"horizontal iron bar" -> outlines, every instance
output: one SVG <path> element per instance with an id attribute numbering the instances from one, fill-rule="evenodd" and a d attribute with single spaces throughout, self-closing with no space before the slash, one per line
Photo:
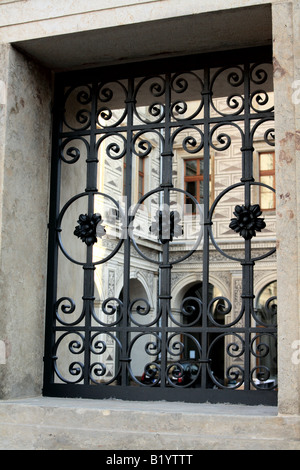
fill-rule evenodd
<path id="1" fill-rule="evenodd" d="M 274 120 L 274 112 L 266 112 L 264 113 L 248 114 L 234 115 L 222 116 L 207 118 L 190 120 L 174 121 L 168 122 L 168 126 L 175 128 L 194 126 L 200 126 L 205 123 L 212 124 L 216 124 L 222 122 L 235 122 L 240 121 L 242 122 L 246 119 L 254 120 L 267 119 Z M 128 130 L 133 131 L 149 130 L 164 129 L 166 124 L 163 120 L 162 122 L 128 126 L 109 127 L 95 130 L 95 134 L 99 134 L 120 133 L 126 133 Z M 60 137 L 85 136 L 91 136 L 91 129 L 87 130 L 82 130 L 63 132 L 60 133 Z"/>
<path id="2" fill-rule="evenodd" d="M 159 386 L 155 387 L 149 386 L 135 386 L 131 387 L 119 385 L 108 386 L 104 384 L 92 385 L 76 384 L 76 386 L 69 384 L 46 384 L 43 389 L 43 396 L 79 398 L 118 398 L 124 400 L 132 400 L 151 401 L 156 400 L 177 401 L 184 401 L 188 403 L 206 402 L 213 403 L 224 403 L 228 402 L 232 403 L 252 405 L 262 405 L 277 406 L 277 390 L 251 390 L 243 391 L 232 389 L 210 389 L 175 387 L 168 386 L 164 387 Z"/>
<path id="3" fill-rule="evenodd" d="M 93 332 L 105 333 L 108 332 L 117 332 L 124 331 L 128 333 L 132 333 L 137 332 L 145 334 L 154 333 L 161 333 L 165 332 L 170 333 L 218 333 L 228 333 L 232 334 L 237 333 L 257 333 L 261 334 L 268 333 L 277 333 L 277 329 L 276 326 L 272 327 L 266 327 L 262 326 L 249 328 L 233 327 L 194 327 L 169 327 L 163 328 L 150 326 L 146 327 L 142 326 L 131 327 L 89 326 L 88 331 Z M 59 326 L 54 328 L 54 330 L 67 332 L 87 331 L 85 326 L 79 327 L 81 326 Z"/>

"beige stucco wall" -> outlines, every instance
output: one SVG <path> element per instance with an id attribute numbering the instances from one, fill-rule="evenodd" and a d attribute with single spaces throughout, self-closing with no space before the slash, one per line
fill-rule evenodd
<path id="1" fill-rule="evenodd" d="M 45 288 L 47 244 L 50 128 L 50 106 L 51 92 L 49 74 L 32 62 L 27 60 L 8 45 L 1 45 L 0 50 L 2 79 L 7 91 L 4 103 L 0 105 L 2 113 L 0 121 L 1 147 L 0 154 L 1 176 L 1 239 L 0 289 L 1 293 L 0 336 L 2 343 L 2 357 L 0 368 L 0 396 L 18 396 L 39 393 L 42 374 L 43 324 L 43 315 L 45 300 Z"/>
<path id="2" fill-rule="evenodd" d="M 0 368 L 0 398 L 39 394 L 42 386 L 42 367 L 46 269 L 50 139 L 51 125 L 51 76 L 48 69 L 61 68 L 61 54 L 68 54 L 68 66 L 86 66 L 84 56 L 91 48 L 90 39 L 105 31 L 106 44 L 111 44 L 105 63 L 117 60 L 123 28 L 129 26 L 132 36 L 126 36 L 131 47 L 127 47 L 125 60 L 141 58 L 141 52 L 133 42 L 135 30 L 141 34 L 144 22 L 151 46 L 146 54 L 169 54 L 174 43 L 175 52 L 183 53 L 190 47 L 197 47 L 199 53 L 208 50 L 210 42 L 215 49 L 245 46 L 245 41 L 255 45 L 268 40 L 268 35 L 264 36 L 262 20 L 260 33 L 255 36 L 254 29 L 245 30 L 245 17 L 239 7 L 267 7 L 272 3 L 274 59 L 274 73 L 276 108 L 276 123 L 278 265 L 279 363 L 279 412 L 294 414 L 300 413 L 300 367 L 296 349 L 300 342 L 299 321 L 299 241 L 299 163 L 300 104 L 297 98 L 297 82 L 300 78 L 299 26 L 300 22 L 300 7 L 297 1 L 276 0 L 272 1 L 256 0 L 207 1 L 191 0 L 130 0 L 93 1 L 23 0 L 7 1 L 0 1 L 0 224 L 1 265 L 0 270 L 0 337 L 1 345 Z M 178 40 L 176 32 L 182 18 L 196 30 L 203 16 L 210 13 L 215 29 L 210 32 L 206 15 L 207 31 L 199 30 L 206 41 L 189 43 L 188 34 Z M 170 46 L 163 50 L 158 38 L 151 37 L 151 27 L 158 27 L 163 19 L 171 34 L 169 38 L 164 36 L 164 46 Z M 86 33 L 81 49 L 75 48 L 77 38 Z M 33 56 L 33 60 L 27 58 L 9 45 L 16 44 L 18 49 Z M 222 23 L 229 35 L 217 34 Z M 97 55 L 107 53 L 98 44 Z M 239 29 L 239 17 L 243 26 Z M 57 47 L 61 43 L 63 47 L 59 51 Z"/>

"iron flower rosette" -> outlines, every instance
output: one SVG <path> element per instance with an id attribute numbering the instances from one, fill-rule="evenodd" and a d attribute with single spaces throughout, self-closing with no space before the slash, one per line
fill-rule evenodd
<path id="1" fill-rule="evenodd" d="M 256 236 L 256 232 L 261 232 L 266 226 L 264 219 L 259 216 L 262 214 L 259 204 L 247 206 L 245 205 L 239 205 L 235 206 L 235 210 L 233 214 L 237 217 L 231 219 L 229 226 L 231 229 L 240 234 L 245 240 L 249 240 Z"/>
<path id="2" fill-rule="evenodd" d="M 75 227 L 74 235 L 81 239 L 87 246 L 90 246 L 97 242 L 97 235 L 102 238 L 106 232 L 104 227 L 97 225 L 102 223 L 102 218 L 100 214 L 86 215 L 88 214 L 81 214 L 79 217 L 78 221 L 77 221 L 79 225 Z"/>
<path id="3" fill-rule="evenodd" d="M 175 236 L 176 239 L 183 234 L 183 230 L 180 224 L 180 217 L 178 211 L 169 211 L 165 209 L 161 211 L 157 211 L 155 217 L 154 216 L 155 221 L 151 225 L 149 229 L 151 233 L 157 236 L 161 243 L 171 242 Z"/>

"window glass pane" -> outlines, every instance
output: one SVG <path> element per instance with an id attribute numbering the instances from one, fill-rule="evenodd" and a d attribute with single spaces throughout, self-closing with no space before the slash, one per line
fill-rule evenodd
<path id="1" fill-rule="evenodd" d="M 260 169 L 261 171 L 272 170 L 274 169 L 274 164 L 273 153 L 261 153 L 260 156 Z"/>
<path id="2" fill-rule="evenodd" d="M 261 209 L 274 209 L 275 207 L 275 201 L 274 192 L 267 188 L 263 186 L 262 185 L 260 190 L 261 194 L 260 199 L 261 205 Z M 274 183 L 274 178 L 271 174 L 266 176 L 262 176 L 261 178 L 261 182 L 270 186 L 273 187 Z"/>
<path id="3" fill-rule="evenodd" d="M 186 185 L 186 191 L 190 193 L 191 194 L 196 197 L 197 196 L 196 187 L 196 182 L 194 181 L 190 182 L 187 182 Z"/>
<path id="4" fill-rule="evenodd" d="M 274 176 L 272 175 L 265 175 L 261 176 L 261 183 L 265 184 L 273 188 L 274 186 Z M 261 191 L 264 192 L 270 192 L 270 190 L 269 189 L 262 186 L 261 187 Z"/>
<path id="5" fill-rule="evenodd" d="M 193 176 L 197 175 L 197 160 L 190 160 L 186 161 L 186 176 Z"/>
<path id="6" fill-rule="evenodd" d="M 195 203 L 190 197 L 186 196 L 186 203 L 185 201 L 186 207 L 186 212 L 189 213 L 195 213 L 196 207 Z M 194 181 L 192 182 L 186 182 L 186 191 L 192 195 L 196 198 L 197 197 L 196 182 Z"/>
<path id="7" fill-rule="evenodd" d="M 264 193 L 262 194 L 261 195 L 261 209 L 263 210 L 274 209 L 274 198 L 272 193 Z"/>

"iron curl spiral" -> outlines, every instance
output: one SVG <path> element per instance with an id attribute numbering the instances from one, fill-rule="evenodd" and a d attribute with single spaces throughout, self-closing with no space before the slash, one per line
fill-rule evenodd
<path id="1" fill-rule="evenodd" d="M 85 130 L 89 128 L 91 123 L 91 111 L 92 91 L 90 85 L 86 85 L 82 88 L 78 87 L 71 87 L 66 91 L 65 96 L 65 110 L 63 119 L 64 125 L 73 131 L 79 130 Z M 71 117 L 67 114 L 67 109 L 72 109 L 72 113 Z M 78 105 L 86 107 L 78 109 Z"/>
<path id="2" fill-rule="evenodd" d="M 215 135 L 217 130 L 225 126 L 227 129 L 229 125 L 237 129 L 240 133 L 242 142 L 244 141 L 244 135 L 242 129 L 236 123 L 232 122 L 225 123 L 223 122 L 217 124 L 213 127 L 212 128 L 210 132 L 209 141 L 212 148 L 217 151 L 224 151 L 228 149 L 231 145 L 232 141 L 230 135 L 226 132 L 222 132 L 219 134 Z M 218 142 L 216 143 L 214 142 L 214 138 Z"/>
<path id="3" fill-rule="evenodd" d="M 250 70 L 250 78 L 251 82 L 256 83 L 254 84 L 260 85 L 266 82 L 268 78 L 268 74 L 266 70 L 262 68 L 262 65 L 264 64 L 253 64 Z"/>
<path id="4" fill-rule="evenodd" d="M 160 383 L 161 377 L 161 369 L 160 365 L 156 362 L 149 362 L 151 363 L 147 363 L 144 367 L 144 374 L 143 374 L 147 379 L 143 381 L 143 385 L 148 386 L 156 386 Z"/>
<path id="5" fill-rule="evenodd" d="M 70 164 L 74 163 L 78 161 L 80 157 L 80 151 L 78 148 L 74 147 L 71 147 L 67 149 L 66 153 L 70 158 L 71 156 L 71 160 L 67 160 L 64 156 L 62 152 L 61 154 L 61 159 L 66 163 Z"/>
<path id="6" fill-rule="evenodd" d="M 269 102 L 270 101 L 270 97 L 268 93 L 264 90 L 259 89 L 261 90 L 256 90 L 250 97 L 250 105 L 253 110 L 258 113 L 262 110 L 259 107 L 261 107 L 266 106 Z M 272 104 L 268 109 L 264 109 L 265 111 L 269 111 L 273 110 L 274 106 Z M 256 102 L 258 106 L 257 108 L 254 102 Z"/>
<path id="7" fill-rule="evenodd" d="M 135 315 L 146 318 L 149 313 L 151 312 L 151 308 L 150 304 L 148 300 L 144 298 L 136 298 L 131 301 L 129 305 L 128 311 L 130 320 L 136 325 L 139 326 L 144 326 L 144 327 L 153 325 L 157 320 L 157 318 L 154 318 L 154 319 L 149 316 L 145 322 L 141 321 Z"/>
<path id="8" fill-rule="evenodd" d="M 171 86 L 172 90 L 176 92 L 177 93 L 184 93 L 188 88 L 188 80 L 182 76 L 182 74 L 178 75 L 175 75 L 172 79 Z M 191 72 L 190 72 L 191 74 L 193 73 Z M 196 75 L 194 74 L 193 74 L 194 76 Z"/>
<path id="9" fill-rule="evenodd" d="M 242 85 L 244 81 L 244 70 L 239 66 L 235 66 L 235 70 L 233 70 L 228 74 L 227 79 L 228 83 L 233 87 L 238 87 Z"/>
<path id="10" fill-rule="evenodd" d="M 264 141 L 271 146 L 275 146 L 275 129 L 273 128 L 269 129 L 264 133 Z"/>
<path id="11" fill-rule="evenodd" d="M 167 345 L 167 352 L 173 356 L 180 356 L 184 353 L 185 347 L 184 343 L 182 341 L 178 340 L 176 340 L 173 342 L 171 341 L 175 338 L 174 337 L 178 336 L 177 334 L 173 334 L 168 338 Z"/>
<path id="12" fill-rule="evenodd" d="M 120 112 L 120 105 L 119 100 L 123 104 L 126 100 L 128 94 L 127 90 L 124 85 L 121 81 L 117 80 L 113 82 L 100 83 L 98 89 L 98 99 L 101 104 L 97 109 L 97 124 L 101 127 L 105 128 L 120 125 L 123 121 L 127 113 L 126 107 Z"/>
<path id="13" fill-rule="evenodd" d="M 56 362 L 55 360 L 54 366 L 54 370 L 57 376 L 62 382 L 70 384 L 75 384 L 81 382 L 83 378 L 84 372 L 84 364 L 80 362 L 72 362 L 69 366 L 68 370 L 69 374 L 73 377 L 77 377 L 76 380 L 72 380 L 68 379 L 60 372 Z"/>
<path id="14" fill-rule="evenodd" d="M 183 316 L 183 318 L 187 320 L 189 326 L 195 325 L 195 324 L 199 323 L 203 310 L 203 305 L 201 300 L 197 297 L 193 297 L 189 296 L 184 299 L 183 300 L 180 307 L 180 311 Z M 190 318 L 194 318 L 190 322 L 188 321 Z"/>
<path id="15" fill-rule="evenodd" d="M 194 72 L 190 71 L 189 72 L 176 74 L 172 77 L 171 84 L 172 99 L 171 108 L 171 114 L 173 119 L 177 121 L 181 121 L 194 119 L 198 115 L 199 115 L 203 107 L 204 102 L 203 98 L 202 93 L 204 87 L 202 79 Z M 187 91 L 195 86 L 196 90 L 197 98 L 201 97 L 196 109 L 189 112 L 189 102 L 191 98 L 186 94 L 186 101 L 184 98 L 180 100 L 173 100 L 173 96 L 176 94 L 183 94 Z"/>
<path id="16" fill-rule="evenodd" d="M 69 371 L 72 376 L 79 376 L 78 380 L 76 382 L 80 381 L 82 379 L 83 375 L 83 371 L 84 367 L 83 363 L 79 362 L 72 362 L 69 367 Z"/>
<path id="17" fill-rule="evenodd" d="M 214 370 L 217 364 L 215 362 L 214 357 L 214 353 L 221 344 L 223 349 L 229 357 L 235 359 L 242 358 L 245 352 L 245 342 L 242 336 L 235 332 L 227 333 L 219 334 L 210 344 L 208 352 L 208 357 L 210 360 L 208 364 L 208 372 L 210 377 L 214 384 L 221 388 L 237 388 L 244 382 L 244 371 L 241 365 L 237 364 L 232 364 L 227 368 L 225 378 L 226 376 L 226 381 L 224 383 L 224 377 L 218 377 Z M 229 342 L 226 345 L 226 340 L 228 338 Z M 224 361 L 226 364 L 226 357 L 224 357 Z"/>
<path id="18" fill-rule="evenodd" d="M 161 341 L 159 338 L 159 342 L 150 341 L 146 343 L 144 349 L 147 354 L 151 356 L 157 356 L 161 351 Z M 158 338 L 158 336 L 154 335 L 156 336 L 156 341 Z"/>
<path id="19" fill-rule="evenodd" d="M 244 369 L 239 365 L 232 365 L 227 368 L 226 372 L 226 376 L 228 383 L 225 388 L 230 388 L 234 389 L 238 388 L 243 384 L 245 375 Z"/>
<path id="20" fill-rule="evenodd" d="M 114 297 L 109 297 L 103 301 L 101 308 L 102 312 L 107 316 L 109 320 L 106 322 L 97 317 L 96 316 L 95 312 L 93 316 L 97 322 L 103 326 L 107 326 L 108 325 L 113 326 L 118 324 L 121 320 L 123 316 L 123 305 L 122 301 L 118 298 Z M 115 315 L 115 319 L 111 318 Z"/>
<path id="21" fill-rule="evenodd" d="M 105 376 L 107 369 L 105 364 L 100 362 L 96 362 L 92 364 L 91 363 L 89 374 L 89 376 L 92 382 L 95 382 L 94 376 L 97 378 Z"/>
<path id="22" fill-rule="evenodd" d="M 134 305 L 137 304 L 135 308 L 135 312 L 133 312 L 143 316 L 147 315 L 150 311 L 150 305 L 147 299 L 141 298 L 137 298 L 130 302 L 129 309 L 130 314 L 132 314 Z M 144 305 L 144 306 L 142 305 L 143 303 Z"/>
<path id="23" fill-rule="evenodd" d="M 55 316 L 57 321 L 61 324 L 66 326 L 70 326 L 78 324 L 82 319 L 84 315 L 83 311 L 79 317 L 75 319 L 72 315 L 76 310 L 76 305 L 74 301 L 74 300 L 69 297 L 64 296 L 57 300 L 55 304 Z M 60 307 L 62 312 L 62 313 L 68 316 L 70 315 L 70 319 L 68 320 L 64 319 L 60 316 L 59 311 Z M 63 303 L 66 302 L 68 303 Z"/>
<path id="24" fill-rule="evenodd" d="M 276 326 L 277 324 L 277 302 L 276 304 L 277 297 L 275 296 L 271 296 L 265 303 L 265 304 L 254 310 L 253 315 L 253 316 L 255 320 L 259 325 L 266 326 L 273 325 L 271 326 Z"/>
<path id="25" fill-rule="evenodd" d="M 277 315 L 277 303 L 273 303 L 276 299 L 277 301 L 277 296 L 272 296 L 266 301 L 265 308 L 268 314 L 273 317 L 276 315 Z"/>
<path id="26" fill-rule="evenodd" d="M 62 304 L 61 308 L 64 314 L 70 314 L 74 312 L 76 307 L 75 302 L 69 297 L 62 297 L 58 300 L 57 301 L 55 307 L 57 312 L 57 310 L 59 305 L 64 301 L 67 301 L 71 304 L 69 305 Z"/>
<path id="27" fill-rule="evenodd" d="M 213 97 L 214 92 L 214 88 L 218 82 L 217 81 L 221 76 L 224 72 L 227 77 L 227 82 L 230 87 L 238 88 L 242 86 L 244 82 L 245 78 L 245 73 L 243 69 L 239 66 L 234 66 L 234 68 L 230 67 L 224 67 L 217 71 L 213 78 L 211 82 L 210 93 L 211 105 L 213 109 L 218 115 L 224 116 L 236 116 L 240 114 L 244 109 L 244 98 L 241 91 L 241 93 L 228 94 L 227 98 L 226 103 L 230 111 L 227 112 L 219 110 L 216 106 Z"/>
<path id="28" fill-rule="evenodd" d="M 235 341 L 231 340 L 226 346 L 225 350 L 229 357 L 236 359 L 241 358 L 245 351 L 245 343 L 242 337 L 236 333 L 227 333 L 219 335 L 214 339 L 209 347 L 208 356 L 210 360 L 208 363 L 208 373 L 214 385 L 220 388 L 237 388 L 241 386 L 244 380 L 244 370 L 240 364 L 230 364 L 220 377 L 215 371 L 217 367 L 216 361 L 214 359 L 214 351 L 221 344 L 223 348 L 226 343 L 226 338 L 231 338 L 233 335 L 236 339 Z M 224 356 L 224 360 L 226 364 L 226 359 Z"/>
<path id="29" fill-rule="evenodd" d="M 97 332 L 91 339 L 90 349 L 92 353 L 99 355 L 104 354 L 102 353 L 106 352 L 107 348 L 106 342 L 103 340 L 99 340 L 99 339 L 94 342 L 95 338 L 99 335 L 98 334 Z"/>
<path id="30" fill-rule="evenodd" d="M 223 325 L 217 322 L 214 317 L 221 314 L 222 318 L 226 315 L 230 314 L 232 310 L 232 305 L 229 299 L 224 296 L 217 296 L 211 300 L 208 306 L 208 316 L 210 320 L 214 325 L 219 326 Z M 216 304 L 215 310 L 213 312 L 212 309 L 214 304 Z"/>
<path id="31" fill-rule="evenodd" d="M 253 387 L 258 390 L 267 388 L 270 390 L 277 388 L 277 384 L 276 380 L 270 380 L 271 378 L 271 372 L 269 368 L 267 366 L 263 365 L 258 365 L 251 370 L 250 375 L 250 381 Z"/>
<path id="32" fill-rule="evenodd" d="M 251 353 L 257 358 L 264 358 L 268 356 L 270 352 L 270 346 L 265 342 L 261 342 L 261 340 L 258 344 L 257 341 L 262 339 L 262 337 L 266 334 L 259 334 L 252 339 L 251 344 Z"/>
<path id="33" fill-rule="evenodd" d="M 234 336 L 238 339 L 239 343 L 237 342 L 231 341 L 231 342 L 227 344 L 226 349 L 227 354 L 231 357 L 234 358 L 240 357 L 244 354 L 245 350 L 245 342 L 243 338 L 239 335 L 236 333 L 234 333 L 233 336 Z"/>
<path id="34" fill-rule="evenodd" d="M 127 141 L 125 136 L 121 133 L 115 133 L 111 132 L 106 134 L 100 138 L 97 144 L 98 150 L 102 144 L 104 145 L 106 144 L 105 150 L 106 154 L 110 159 L 115 160 L 119 160 L 126 155 L 126 147 Z"/>
<path id="35" fill-rule="evenodd" d="M 171 137 L 172 141 L 172 145 L 174 145 L 180 137 L 181 131 L 184 135 L 184 137 L 181 144 L 184 151 L 190 154 L 194 154 L 198 153 L 203 149 L 204 143 L 204 135 L 202 130 L 197 126 L 184 126 L 177 129 L 176 130 Z M 191 134 L 189 135 L 185 135 L 187 131 Z"/>
<path id="36" fill-rule="evenodd" d="M 165 93 L 166 89 L 165 79 L 161 76 L 156 76 L 148 78 L 147 77 L 141 80 L 138 84 L 135 90 L 134 99 L 134 110 L 135 114 L 140 121 L 146 124 L 152 123 L 156 123 L 160 122 L 164 119 L 165 115 L 165 109 L 164 100 L 156 100 L 148 106 L 148 113 L 145 115 L 142 114 L 142 109 L 139 110 L 139 95 L 147 94 L 148 101 L 153 97 L 154 99 L 163 97 Z"/>
<path id="37" fill-rule="evenodd" d="M 68 348 L 71 353 L 74 354 L 80 354 L 84 351 L 83 338 L 82 336 L 81 339 L 83 341 L 75 340 L 70 341 Z"/>
<path id="38" fill-rule="evenodd" d="M 77 331 L 70 332 L 66 332 L 61 335 L 55 344 L 53 354 L 53 364 L 54 370 L 58 378 L 62 381 L 66 383 L 78 383 L 82 380 L 83 376 L 84 366 L 80 361 L 74 361 L 69 364 L 68 369 L 68 373 L 72 376 L 77 377 L 75 381 L 71 380 L 65 376 L 67 374 L 60 371 L 64 362 L 65 364 L 65 369 L 67 366 L 67 358 L 63 355 L 63 361 L 60 361 L 60 347 L 64 348 L 63 345 L 67 340 L 67 348 L 72 355 L 80 355 L 84 353 L 85 349 L 84 340 L 84 336 L 81 332 Z M 77 339 L 73 338 L 77 335 Z M 69 338 L 71 335 L 71 339 Z"/>
<path id="39" fill-rule="evenodd" d="M 81 137 L 77 137 L 75 138 L 69 138 L 64 140 L 61 145 L 60 150 L 60 159 L 65 163 L 69 164 L 73 164 L 77 162 L 80 158 L 82 153 L 82 151 L 79 147 L 81 143 L 84 144 L 86 157 L 89 155 L 90 147 L 89 149 L 89 144 L 85 138 Z M 72 142 L 73 144 L 74 145 L 69 146 Z"/>

